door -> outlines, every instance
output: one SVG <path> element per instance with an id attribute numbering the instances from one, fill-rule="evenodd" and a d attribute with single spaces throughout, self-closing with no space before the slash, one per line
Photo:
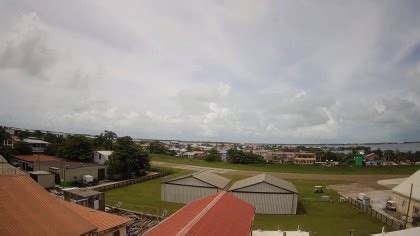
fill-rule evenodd
<path id="1" fill-rule="evenodd" d="M 98 169 L 98 181 L 106 180 L 105 179 L 105 169 Z"/>

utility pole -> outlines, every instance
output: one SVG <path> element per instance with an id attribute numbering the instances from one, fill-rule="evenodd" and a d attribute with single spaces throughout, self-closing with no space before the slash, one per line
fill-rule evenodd
<path id="1" fill-rule="evenodd" d="M 410 208 L 412 195 L 413 185 L 413 183 L 411 183 L 410 193 L 409 198 L 407 211 L 405 219 L 405 225 L 404 223 L 405 228 L 407 228 L 408 218 Z"/>

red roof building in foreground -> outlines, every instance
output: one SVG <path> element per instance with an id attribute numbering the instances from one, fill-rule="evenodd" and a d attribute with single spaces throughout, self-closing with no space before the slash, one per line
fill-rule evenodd
<path id="1" fill-rule="evenodd" d="M 125 235 L 126 229 L 126 225 L 132 222 L 131 219 L 80 206 L 76 204 L 68 202 L 53 196 L 34 181 L 31 177 L 24 175 L 0 175 L 0 235 L 102 235 L 120 231 L 120 235 Z"/>
<path id="2" fill-rule="evenodd" d="M 236 197 L 229 193 L 223 191 L 219 193 L 191 202 L 163 221 L 158 225 L 146 232 L 145 235 L 149 236 L 160 235 L 198 235 L 202 236 L 211 235 L 216 235 L 220 236 L 225 235 L 233 236 L 238 235 L 250 235 L 253 220 L 255 213 L 255 207 Z"/>

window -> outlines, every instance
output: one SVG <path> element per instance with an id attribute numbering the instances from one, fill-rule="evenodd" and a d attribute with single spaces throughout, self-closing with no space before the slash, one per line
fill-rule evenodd
<path id="1" fill-rule="evenodd" d="M 100 153 L 99 156 L 99 160 L 101 160 L 102 155 Z"/>
<path id="2" fill-rule="evenodd" d="M 118 230 L 113 232 L 113 236 L 120 236 L 120 231 Z"/>

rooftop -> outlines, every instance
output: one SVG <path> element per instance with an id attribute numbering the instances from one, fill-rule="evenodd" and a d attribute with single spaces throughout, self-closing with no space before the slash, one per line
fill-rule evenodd
<path id="1" fill-rule="evenodd" d="M 80 206 L 55 197 L 50 194 L 35 182 L 28 176 L 21 175 L 19 176 L 0 176 L 0 223 L 0 235 L 80 235 L 92 232 L 101 232 L 130 223 L 131 219 Z"/>
<path id="2" fill-rule="evenodd" d="M 48 144 L 50 143 L 42 140 L 41 140 L 30 138 L 26 138 L 22 140 L 24 141 L 22 142 L 33 144 Z"/>
<path id="3" fill-rule="evenodd" d="M 213 173 L 213 172 L 206 170 L 207 171 L 203 171 L 185 175 L 166 181 L 163 183 L 167 183 L 172 181 L 186 178 L 191 177 L 195 178 L 211 185 L 222 189 L 226 187 L 229 184 L 230 180 L 228 179 Z"/>
<path id="4" fill-rule="evenodd" d="M 191 202 L 163 221 L 158 225 L 146 232 L 145 235 L 204 235 L 249 235 L 254 217 L 255 212 L 255 208 L 251 205 L 227 192 L 221 192 L 192 202 Z"/>
<path id="5" fill-rule="evenodd" d="M 95 196 L 99 194 L 101 194 L 102 193 L 94 190 L 93 190 L 85 188 L 71 188 L 69 189 L 63 189 L 63 191 L 67 192 L 83 197 L 88 197 Z"/>
<path id="6" fill-rule="evenodd" d="M 101 154 L 102 155 L 107 156 L 112 155 L 113 151 L 101 150 L 99 151 L 95 151 Z"/>
<path id="7" fill-rule="evenodd" d="M 41 164 L 46 165 L 50 167 L 54 167 L 61 168 L 67 167 L 68 169 L 72 169 L 89 166 L 100 166 L 100 164 L 94 163 L 89 163 L 73 161 L 67 160 L 53 156 L 51 156 L 43 154 L 35 154 L 31 155 L 19 155 L 15 156 L 15 160 L 16 159 L 28 162 L 35 163 L 41 162 Z"/>
<path id="8" fill-rule="evenodd" d="M 264 182 L 289 191 L 296 193 L 298 193 L 298 192 L 295 186 L 290 182 L 270 175 L 265 174 L 261 174 L 252 177 L 240 180 L 236 182 L 230 187 L 229 191 L 234 190 L 240 189 L 242 188 Z"/>
<path id="9" fill-rule="evenodd" d="M 420 170 L 419 170 L 413 174 L 405 180 L 392 189 L 395 192 L 407 197 L 409 197 L 410 194 L 411 184 L 413 184 L 412 197 L 412 198 L 418 200 L 416 201 L 420 201 Z"/>

